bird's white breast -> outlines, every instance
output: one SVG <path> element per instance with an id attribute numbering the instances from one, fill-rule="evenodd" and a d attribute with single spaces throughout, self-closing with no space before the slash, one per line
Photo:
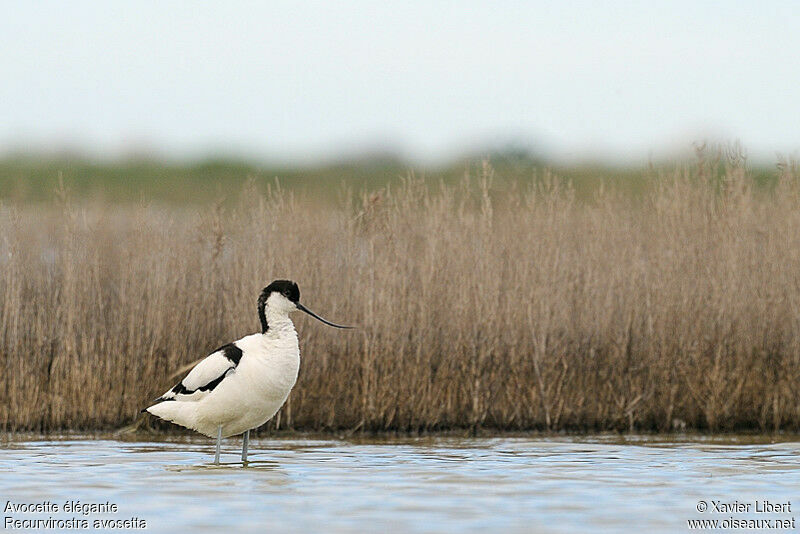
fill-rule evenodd
<path id="1" fill-rule="evenodd" d="M 209 435 L 214 435 L 218 426 L 222 424 L 224 437 L 238 434 L 261 425 L 273 417 L 286 400 L 297 379 L 300 361 L 298 339 L 293 327 L 272 329 L 266 334 L 254 334 L 238 340 L 236 344 L 243 352 L 241 360 L 231 376 L 227 378 L 210 394 L 198 404 L 198 430 Z"/>

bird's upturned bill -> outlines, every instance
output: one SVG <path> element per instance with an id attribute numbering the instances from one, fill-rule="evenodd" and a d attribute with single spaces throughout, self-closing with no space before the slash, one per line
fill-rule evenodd
<path id="1" fill-rule="evenodd" d="M 351 326 L 339 325 L 326 320 L 316 314 L 298 302 L 296 305 L 298 309 L 306 313 L 324 323 L 330 326 L 342 329 L 350 329 L 355 328 Z"/>

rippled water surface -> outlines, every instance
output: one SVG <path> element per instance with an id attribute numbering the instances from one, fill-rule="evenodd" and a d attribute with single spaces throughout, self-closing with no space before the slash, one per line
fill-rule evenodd
<path id="1" fill-rule="evenodd" d="M 222 466 L 212 466 L 213 442 L 202 440 L 187 442 L 141 442 L 87 439 L 36 441 L 8 439 L 0 446 L 0 493 L 6 516 L 16 519 L 85 518 L 89 520 L 138 518 L 145 521 L 149 532 L 390 532 L 614 532 L 623 531 L 688 532 L 687 518 L 800 518 L 800 443 L 793 441 L 757 444 L 728 441 L 692 440 L 669 442 L 647 438 L 596 438 L 411 439 L 370 441 L 287 439 L 252 440 L 249 466 L 238 464 L 240 441 L 225 440 Z M 8 512 L 8 504 L 52 503 L 62 506 L 66 500 L 117 504 L 116 514 Z M 764 514 L 697 512 L 698 502 L 724 501 L 791 503 L 791 512 Z"/>

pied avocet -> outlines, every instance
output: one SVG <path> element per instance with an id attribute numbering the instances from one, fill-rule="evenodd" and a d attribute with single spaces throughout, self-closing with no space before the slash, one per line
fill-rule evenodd
<path id="1" fill-rule="evenodd" d="M 298 376 L 300 357 L 297 333 L 289 316 L 290 311 L 301 310 L 324 323 L 337 328 L 353 328 L 332 323 L 318 316 L 299 302 L 299 289 L 296 283 L 286 280 L 276 280 L 263 289 L 258 299 L 258 312 L 262 332 L 250 335 L 219 348 L 195 365 L 183 380 L 156 400 L 153 405 L 143 410 L 161 418 L 217 439 L 216 444 L 215 464 L 219 464 L 221 438 L 243 434 L 242 461 L 247 462 L 249 431 L 267 422 L 285 402 Z"/>

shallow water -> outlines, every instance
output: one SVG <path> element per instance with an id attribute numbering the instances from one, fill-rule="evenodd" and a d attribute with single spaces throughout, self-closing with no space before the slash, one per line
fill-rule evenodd
<path id="1" fill-rule="evenodd" d="M 642 438 L 596 438 L 411 439 L 368 441 L 292 439 L 252 440 L 249 466 L 238 463 L 240 442 L 232 438 L 223 444 L 223 466 L 212 467 L 213 445 L 210 441 L 170 442 L 132 442 L 86 439 L 38 441 L 7 441 L 0 446 L 0 493 L 6 517 L 22 520 L 75 517 L 88 520 L 91 531 L 94 519 L 144 519 L 149 532 L 207 532 L 223 530 L 242 532 L 613 532 L 626 531 L 687 532 L 687 519 L 795 519 L 796 531 L 800 525 L 800 442 L 749 444 L 695 440 L 671 442 Z M 116 504 L 117 513 L 62 513 L 67 500 Z M 8 505 L 51 503 L 63 508 L 58 512 L 9 512 Z M 715 512 L 711 501 L 750 503 L 750 513 Z M 790 503 L 790 511 L 755 513 L 755 502 Z M 697 511 L 700 500 L 710 508 L 704 514 Z"/>

